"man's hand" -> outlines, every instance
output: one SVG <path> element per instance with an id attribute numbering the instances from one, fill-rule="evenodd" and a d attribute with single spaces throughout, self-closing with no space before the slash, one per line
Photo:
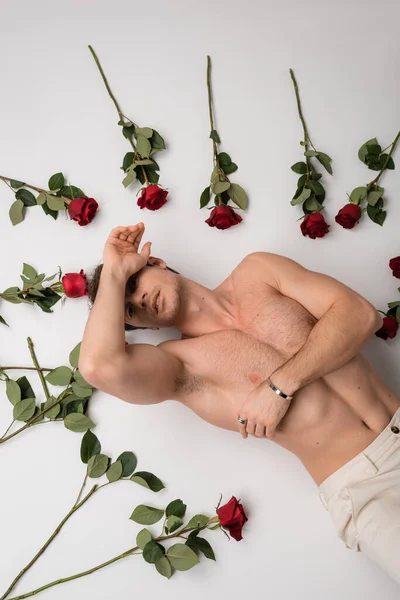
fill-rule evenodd
<path id="1" fill-rule="evenodd" d="M 141 222 L 131 226 L 122 226 L 114 228 L 111 232 L 105 244 L 103 255 L 104 266 L 112 272 L 121 274 L 127 277 L 143 268 L 147 263 L 150 254 L 151 242 L 146 242 L 139 254 L 138 248 L 145 229 L 144 224 Z"/>
<path id="2" fill-rule="evenodd" d="M 266 437 L 272 439 L 275 435 L 276 428 L 286 413 L 290 405 L 290 401 L 275 394 L 264 382 L 252 391 L 248 396 L 245 402 L 240 409 L 237 415 L 248 422 L 245 425 L 238 422 L 239 430 L 243 438 L 247 438 L 249 434 L 258 437 Z"/>

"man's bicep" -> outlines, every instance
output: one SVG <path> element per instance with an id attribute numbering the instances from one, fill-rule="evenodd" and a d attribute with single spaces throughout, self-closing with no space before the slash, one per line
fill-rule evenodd
<path id="1" fill-rule="evenodd" d="M 375 312 L 379 319 L 379 315 L 373 306 L 369 301 L 347 285 L 328 275 L 307 269 L 292 259 L 276 254 L 265 252 L 255 252 L 247 257 L 257 262 L 257 267 L 262 278 L 265 282 L 272 286 L 283 295 L 296 301 L 309 311 L 318 320 L 338 301 L 349 301 L 366 311 Z"/>

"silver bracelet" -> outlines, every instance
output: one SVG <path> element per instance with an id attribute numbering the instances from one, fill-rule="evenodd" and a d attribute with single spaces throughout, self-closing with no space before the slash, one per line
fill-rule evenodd
<path id="1" fill-rule="evenodd" d="M 275 386 L 272 382 L 270 378 L 268 378 L 267 381 L 269 387 L 278 395 L 287 400 L 292 400 L 294 396 L 290 396 L 284 393 Z"/>

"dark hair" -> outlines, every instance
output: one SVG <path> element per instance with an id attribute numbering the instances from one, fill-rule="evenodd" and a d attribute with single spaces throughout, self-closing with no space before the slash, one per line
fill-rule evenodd
<path id="1" fill-rule="evenodd" d="M 92 308 L 97 294 L 100 281 L 100 278 L 103 267 L 103 263 L 99 263 L 95 268 L 93 272 L 90 276 L 86 275 L 87 283 L 87 287 L 89 303 L 90 308 Z M 125 289 L 127 293 L 131 287 L 133 292 L 135 286 L 138 275 L 141 270 L 139 270 L 128 278 Z M 146 327 L 139 327 L 135 326 L 125 323 L 125 331 L 141 329 L 149 329 Z M 179 272 L 167 266 L 166 268 L 171 271 L 177 274 L 181 274 Z M 153 264 L 148 262 L 146 266 L 152 267 L 157 266 Z"/>

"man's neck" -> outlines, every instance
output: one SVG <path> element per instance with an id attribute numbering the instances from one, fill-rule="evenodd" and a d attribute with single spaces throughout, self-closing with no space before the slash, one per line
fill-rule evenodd
<path id="1" fill-rule="evenodd" d="M 189 279 L 183 278 L 182 285 L 182 304 L 183 308 L 175 326 L 185 337 L 196 337 L 224 329 L 236 329 L 235 325 L 237 316 L 236 309 L 236 305 L 232 288 L 228 281 L 218 286 L 214 291 Z"/>

